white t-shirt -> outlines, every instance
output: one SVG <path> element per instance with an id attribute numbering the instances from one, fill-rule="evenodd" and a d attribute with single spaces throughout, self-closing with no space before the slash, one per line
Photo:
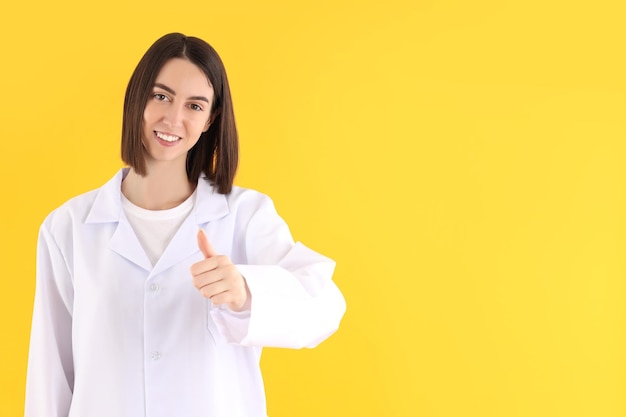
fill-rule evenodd
<path id="1" fill-rule="evenodd" d="M 122 194 L 122 207 L 125 214 L 153 266 L 157 263 L 170 241 L 183 222 L 191 212 L 194 206 L 196 190 L 184 202 L 174 208 L 163 210 L 150 210 L 142 208 L 134 204 Z"/>

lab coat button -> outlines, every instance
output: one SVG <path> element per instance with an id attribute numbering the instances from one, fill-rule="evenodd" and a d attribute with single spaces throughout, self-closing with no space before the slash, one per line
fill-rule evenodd
<path id="1" fill-rule="evenodd" d="M 156 283 L 152 283 L 149 288 L 150 288 L 151 291 L 156 293 L 159 289 L 159 287 Z"/>
<path id="2" fill-rule="evenodd" d="M 162 355 L 161 354 L 160 352 L 156 351 L 151 353 L 151 359 L 155 360 L 155 361 L 160 359 Z"/>

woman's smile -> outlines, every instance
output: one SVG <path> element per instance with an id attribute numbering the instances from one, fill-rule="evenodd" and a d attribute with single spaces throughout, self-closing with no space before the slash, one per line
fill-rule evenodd
<path id="1" fill-rule="evenodd" d="M 155 135 L 160 139 L 167 142 L 175 142 L 181 139 L 179 136 L 171 135 L 164 133 L 163 132 L 155 131 Z"/>

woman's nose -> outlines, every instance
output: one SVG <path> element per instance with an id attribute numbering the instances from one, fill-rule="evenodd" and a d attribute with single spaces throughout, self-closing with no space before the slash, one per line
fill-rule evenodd
<path id="1" fill-rule="evenodd" d="M 178 126 L 182 124 L 183 114 L 183 110 L 180 106 L 174 105 L 170 105 L 164 115 L 164 121 L 169 125 L 174 126 Z"/>

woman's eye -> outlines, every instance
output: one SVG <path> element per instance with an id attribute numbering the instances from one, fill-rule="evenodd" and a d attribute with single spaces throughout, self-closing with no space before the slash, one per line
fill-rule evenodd
<path id="1" fill-rule="evenodd" d="M 201 111 L 203 110 L 202 107 L 196 104 L 190 104 L 190 108 L 193 110 L 197 111 Z"/>
<path id="2" fill-rule="evenodd" d="M 163 101 L 167 100 L 167 96 L 163 95 L 165 94 L 156 93 L 152 96 L 157 100 L 159 101 Z"/>

